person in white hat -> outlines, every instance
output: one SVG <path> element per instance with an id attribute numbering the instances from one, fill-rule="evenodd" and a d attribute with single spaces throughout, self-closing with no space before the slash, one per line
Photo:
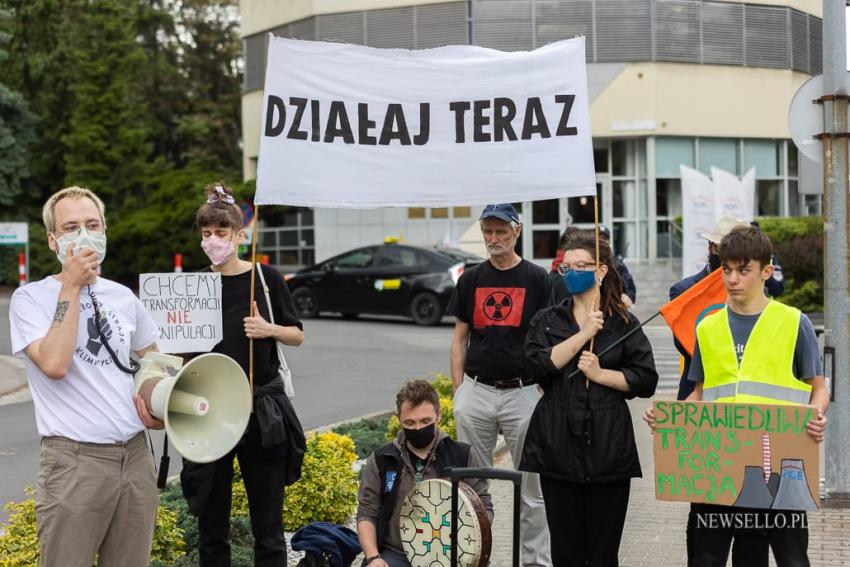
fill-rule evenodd
<path id="1" fill-rule="evenodd" d="M 700 271 L 673 284 L 669 291 L 669 297 L 671 301 L 679 296 L 720 267 L 720 261 L 717 252 L 717 248 L 723 237 L 737 227 L 751 226 L 748 221 L 740 220 L 730 216 L 722 216 L 713 231 L 700 233 L 708 242 L 708 252 L 707 263 Z M 694 384 L 687 379 L 691 360 L 690 355 L 680 343 L 674 339 L 674 344 L 684 359 L 683 370 L 681 375 L 677 397 L 678 400 L 684 400 L 693 390 Z"/>

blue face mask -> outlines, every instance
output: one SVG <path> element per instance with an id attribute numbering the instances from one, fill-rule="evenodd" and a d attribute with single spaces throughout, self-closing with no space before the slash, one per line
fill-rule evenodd
<path id="1" fill-rule="evenodd" d="M 572 295 L 577 295 L 585 292 L 593 287 L 595 282 L 595 271 L 578 271 L 570 269 L 562 276 L 568 293 Z"/>

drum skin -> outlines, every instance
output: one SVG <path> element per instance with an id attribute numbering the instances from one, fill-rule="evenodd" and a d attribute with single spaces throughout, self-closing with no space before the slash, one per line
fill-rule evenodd
<path id="1" fill-rule="evenodd" d="M 451 563 L 451 483 L 441 479 L 430 479 L 417 484 L 403 502 L 400 518 L 400 534 L 403 548 L 412 567 L 449 567 Z M 488 564 L 491 550 L 491 526 L 489 517 L 477 493 L 465 483 L 460 482 L 458 493 L 458 567 L 483 567 Z"/>

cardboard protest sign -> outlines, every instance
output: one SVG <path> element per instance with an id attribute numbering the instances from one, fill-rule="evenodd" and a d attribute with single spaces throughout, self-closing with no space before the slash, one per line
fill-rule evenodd
<path id="1" fill-rule="evenodd" d="M 657 427 L 654 436 L 654 450 L 656 498 L 660 500 L 699 502 L 746 508 L 788 510 L 816 510 L 819 503 L 819 458 L 818 445 L 806 432 L 806 424 L 817 417 L 817 409 L 811 406 L 739 404 L 699 402 L 656 401 L 654 407 Z"/>
<path id="2" fill-rule="evenodd" d="M 592 147 L 584 37 L 556 42 L 528 52 L 506 52 L 466 45 L 421 50 L 379 49 L 365 46 L 271 37 L 269 43 L 254 204 L 344 208 L 369 208 L 389 206 L 443 206 L 538 200 L 595 194 L 596 186 Z"/>
<path id="3" fill-rule="evenodd" d="M 221 275 L 216 273 L 186 273 L 158 273 L 140 274 L 139 279 L 139 296 L 142 303 L 153 317 L 159 329 L 158 349 L 163 353 L 182 353 L 209 352 L 222 338 Z"/>

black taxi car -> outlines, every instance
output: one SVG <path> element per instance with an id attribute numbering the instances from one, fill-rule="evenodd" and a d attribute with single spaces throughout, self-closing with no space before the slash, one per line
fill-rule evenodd
<path id="1" fill-rule="evenodd" d="M 430 248 L 403 244 L 392 243 L 357 248 L 285 276 L 299 316 L 303 318 L 315 317 L 324 312 L 336 312 L 350 318 L 363 314 L 406 315 L 419 325 L 434 325 L 440 322 L 455 285 L 465 268 L 480 263 L 482 259 L 458 249 L 446 248 Z"/>

